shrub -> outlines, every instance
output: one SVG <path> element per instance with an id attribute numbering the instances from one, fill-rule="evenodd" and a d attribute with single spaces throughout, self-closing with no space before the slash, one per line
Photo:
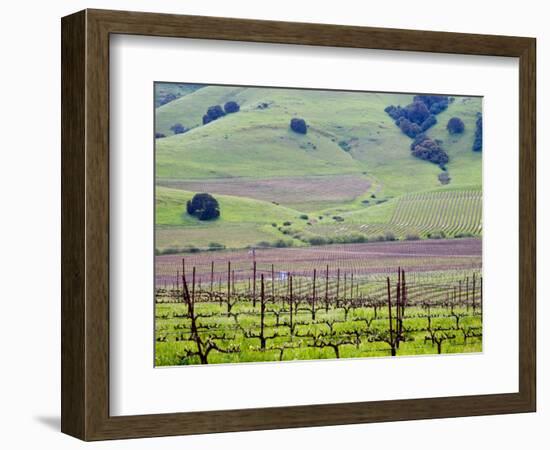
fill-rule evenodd
<path id="1" fill-rule="evenodd" d="M 472 149 L 477 152 L 482 151 L 482 118 L 481 114 L 478 114 L 478 117 L 476 121 L 476 128 L 474 137 L 474 141 Z"/>
<path id="2" fill-rule="evenodd" d="M 407 114 L 405 110 L 401 106 L 397 106 L 391 105 L 387 107 L 386 107 L 384 111 L 395 121 L 402 117 L 406 117 Z"/>
<path id="3" fill-rule="evenodd" d="M 423 101 L 416 100 L 405 108 L 406 110 L 408 120 L 415 124 L 420 125 L 429 117 L 430 113 L 429 109 Z"/>
<path id="4" fill-rule="evenodd" d="M 201 250 L 198 248 L 192 245 L 188 246 L 183 249 L 183 252 L 192 253 L 199 253 Z"/>
<path id="5" fill-rule="evenodd" d="M 155 135 L 155 139 L 165 138 L 166 136 L 165 134 L 158 132 L 156 132 Z"/>
<path id="6" fill-rule="evenodd" d="M 255 246 L 255 247 L 260 248 L 267 248 L 271 247 L 271 243 L 266 241 L 259 241 Z"/>
<path id="7" fill-rule="evenodd" d="M 174 93 L 166 93 L 164 96 L 160 95 L 159 96 L 157 100 L 158 107 L 159 106 L 161 106 L 174 100 L 178 98 Z"/>
<path id="8" fill-rule="evenodd" d="M 421 131 L 424 132 L 430 128 L 437 123 L 437 120 L 435 116 L 436 115 L 430 114 L 426 120 L 420 125 Z"/>
<path id="9" fill-rule="evenodd" d="M 292 118 L 290 122 L 290 128 L 295 132 L 301 134 L 306 134 L 307 132 L 307 125 L 304 119 L 298 118 Z"/>
<path id="10" fill-rule="evenodd" d="M 446 185 L 450 183 L 451 179 L 451 178 L 447 172 L 443 172 L 438 175 L 438 179 L 442 185 Z"/>
<path id="11" fill-rule="evenodd" d="M 446 236 L 445 232 L 441 231 L 437 231 L 429 233 L 428 232 L 427 237 L 430 239 L 444 239 Z"/>
<path id="12" fill-rule="evenodd" d="M 173 125 L 170 129 L 174 134 L 180 134 L 184 133 L 188 131 L 188 129 L 184 127 L 181 123 L 177 123 Z"/>
<path id="13" fill-rule="evenodd" d="M 221 117 L 225 116 L 225 113 L 220 105 L 215 105 L 209 107 L 206 114 L 212 120 L 216 120 Z"/>
<path id="14" fill-rule="evenodd" d="M 347 152 L 348 152 L 351 150 L 351 146 L 347 141 L 343 140 L 341 141 L 339 141 L 338 144 L 341 149 Z"/>
<path id="15" fill-rule="evenodd" d="M 404 134 L 411 138 L 414 138 L 422 132 L 421 128 L 418 124 L 411 122 L 408 118 L 402 117 L 395 123 L 401 130 Z"/>
<path id="16" fill-rule="evenodd" d="M 445 110 L 448 106 L 451 100 L 448 96 L 434 95 L 419 95 L 414 97 L 413 101 L 420 101 L 424 103 L 428 108 L 430 113 L 436 115 Z"/>
<path id="17" fill-rule="evenodd" d="M 159 254 L 163 255 L 167 255 L 178 254 L 184 252 L 184 250 L 183 248 L 173 247 L 168 247 L 162 250 L 158 250 Z"/>
<path id="18" fill-rule="evenodd" d="M 216 250 L 222 250 L 226 248 L 225 245 L 215 242 L 210 242 L 208 246 L 209 250 L 213 251 Z"/>
<path id="19" fill-rule="evenodd" d="M 411 145 L 411 151 L 414 156 L 421 159 L 426 160 L 439 165 L 444 166 L 449 160 L 447 153 L 442 149 L 438 141 L 436 141 L 422 134 L 416 137 Z"/>
<path id="20" fill-rule="evenodd" d="M 384 236 L 384 239 L 387 241 L 395 241 L 396 239 L 396 237 L 394 233 L 390 232 L 386 232 Z"/>
<path id="21" fill-rule="evenodd" d="M 224 106 L 224 112 L 227 114 L 239 112 L 240 108 L 239 104 L 234 101 L 228 101 L 230 102 L 226 102 Z"/>
<path id="22" fill-rule="evenodd" d="M 459 134 L 464 132 L 465 127 L 464 122 L 459 118 L 457 117 L 453 117 L 448 121 L 447 125 L 447 129 L 450 134 Z"/>
<path id="23" fill-rule="evenodd" d="M 323 245 L 330 243 L 331 242 L 327 239 L 323 237 L 319 236 L 315 236 L 308 239 L 309 244 L 314 246 Z"/>
<path id="24" fill-rule="evenodd" d="M 270 224 L 273 226 L 271 227 L 277 227 L 277 224 L 275 223 Z"/>
<path id="25" fill-rule="evenodd" d="M 331 218 L 337 222 L 344 222 L 344 218 L 340 216 L 334 216 Z"/>
<path id="26" fill-rule="evenodd" d="M 461 233 L 456 233 L 454 236 L 454 238 L 470 238 L 476 236 L 472 233 L 468 232 L 459 232 Z"/>
<path id="27" fill-rule="evenodd" d="M 367 237 L 361 234 L 353 234 L 348 236 L 344 236 L 342 240 L 343 243 L 364 243 L 368 242 L 368 241 Z"/>
<path id="28" fill-rule="evenodd" d="M 285 221 L 283 224 L 283 226 L 288 226 L 292 225 L 292 223 L 288 221 Z"/>
<path id="29" fill-rule="evenodd" d="M 441 105 L 440 107 L 446 108 L 450 100 L 449 97 L 440 95 L 418 95 L 413 98 L 413 101 L 418 101 L 423 102 L 429 109 L 435 104 Z"/>
<path id="30" fill-rule="evenodd" d="M 292 241 L 287 241 L 280 239 L 273 244 L 275 246 L 273 247 L 281 248 L 292 247 L 293 245 Z"/>
<path id="31" fill-rule="evenodd" d="M 218 218 L 220 215 L 220 211 L 218 201 L 211 195 L 207 193 L 197 193 L 191 200 L 187 202 L 187 213 L 196 217 L 200 220 L 212 220 Z"/>
<path id="32" fill-rule="evenodd" d="M 396 125 L 400 128 L 402 132 L 411 138 L 414 138 L 421 133 L 427 130 L 437 123 L 435 116 L 447 108 L 449 103 L 449 97 L 436 95 L 418 95 L 413 98 L 413 102 L 405 107 L 391 105 L 385 108 L 385 112 L 394 120 Z"/>
<path id="33" fill-rule="evenodd" d="M 309 219 L 308 215 L 304 214 L 302 214 L 301 216 L 300 214 L 300 219 L 304 220 L 308 220 Z"/>
<path id="34" fill-rule="evenodd" d="M 409 241 L 413 241 L 420 240 L 420 236 L 418 234 L 414 233 L 410 233 L 405 236 L 405 240 Z"/>

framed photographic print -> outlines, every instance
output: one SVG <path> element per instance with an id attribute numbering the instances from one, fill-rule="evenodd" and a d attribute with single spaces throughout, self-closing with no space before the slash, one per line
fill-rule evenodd
<path id="1" fill-rule="evenodd" d="M 88 441 L 94 440 L 283 428 L 535 411 L 535 275 L 535 39 L 526 38 L 95 10 L 85 10 L 62 19 L 62 431 Z"/>

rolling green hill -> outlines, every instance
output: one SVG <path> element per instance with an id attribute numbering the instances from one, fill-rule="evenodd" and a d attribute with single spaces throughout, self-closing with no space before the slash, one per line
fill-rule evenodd
<path id="1" fill-rule="evenodd" d="M 426 133 L 429 137 L 439 140 L 451 159 L 447 166 L 451 183 L 443 186 L 438 179 L 441 170 L 438 166 L 411 156 L 410 147 L 412 140 L 403 134 L 383 109 L 390 104 L 405 106 L 412 101 L 413 95 L 240 87 L 204 86 L 156 108 L 156 131 L 169 137 L 156 140 L 157 223 L 164 234 L 171 233 L 172 239 L 162 240 L 162 247 L 181 245 L 181 238 L 200 246 L 216 241 L 232 247 L 252 245 L 260 241 L 273 242 L 278 239 L 290 239 L 294 245 L 306 245 L 311 236 L 331 236 L 342 230 L 342 222 L 352 228 L 354 233 L 368 234 L 360 225 L 384 225 L 400 237 L 405 236 L 391 220 L 401 198 L 414 193 L 480 190 L 482 179 L 482 154 L 471 151 L 477 113 L 481 112 L 481 98 L 456 97 L 447 110 L 436 116 L 439 122 Z M 186 183 L 201 192 L 200 180 L 221 203 L 222 219 L 206 225 L 184 214 L 185 203 L 192 195 Z M 241 110 L 202 126 L 202 117 L 210 105 L 223 105 L 228 101 L 237 101 Z M 465 132 L 460 135 L 450 135 L 446 129 L 447 119 L 457 116 L 465 122 Z M 289 122 L 292 117 L 303 117 L 308 125 L 307 135 L 301 135 L 290 130 Z M 192 130 L 175 136 L 169 128 L 177 122 Z M 299 181 L 307 185 L 309 179 L 313 188 L 301 190 Z M 286 221 L 293 222 L 289 228 L 281 225 Z M 274 186 L 272 198 L 267 186 Z M 435 200 L 429 207 L 439 208 Z M 311 192 L 319 185 L 320 193 Z M 254 179 L 261 188 L 254 189 Z M 364 190 L 351 189 L 361 185 Z M 308 220 L 296 219 L 308 215 Z"/>
<path id="2" fill-rule="evenodd" d="M 298 219 L 300 212 L 286 207 L 250 198 L 216 195 L 222 213 L 216 223 L 223 223 L 230 222 L 241 223 L 270 224 L 277 221 L 290 221 Z M 187 201 L 193 197 L 194 193 L 176 189 L 172 189 L 158 186 L 156 190 L 156 224 L 162 226 L 208 226 L 211 222 L 201 221 L 185 212 Z"/>
<path id="3" fill-rule="evenodd" d="M 217 243 L 230 248 L 240 248 L 261 242 L 273 242 L 279 239 L 285 238 L 286 242 L 296 246 L 302 244 L 290 236 L 286 236 L 271 224 L 275 223 L 280 227 L 285 223 L 295 223 L 300 221 L 300 213 L 295 210 L 282 206 L 249 198 L 215 195 L 220 207 L 221 215 L 217 220 L 209 221 L 202 221 L 186 213 L 186 202 L 192 198 L 193 193 L 181 190 L 157 186 L 155 196 L 156 249 L 162 250 L 178 248 L 206 248 L 212 243 Z"/>
<path id="4" fill-rule="evenodd" d="M 201 88 L 205 85 L 194 84 L 176 83 L 155 83 L 155 107 L 158 107 L 169 102 L 194 92 Z"/>

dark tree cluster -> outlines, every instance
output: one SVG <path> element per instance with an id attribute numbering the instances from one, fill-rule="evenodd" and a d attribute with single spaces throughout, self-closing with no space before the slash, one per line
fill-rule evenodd
<path id="1" fill-rule="evenodd" d="M 158 132 L 156 132 L 155 135 L 155 139 L 165 138 L 166 137 L 165 134 Z"/>
<path id="2" fill-rule="evenodd" d="M 180 123 L 177 123 L 170 127 L 170 130 L 175 134 L 181 134 L 186 132 L 189 131 L 189 130 Z"/>
<path id="3" fill-rule="evenodd" d="M 203 115 L 202 121 L 204 126 L 205 125 L 226 115 L 226 114 L 220 105 L 215 105 L 209 107 L 205 115 Z"/>
<path id="4" fill-rule="evenodd" d="M 224 106 L 224 110 L 226 114 L 229 114 L 238 112 L 240 109 L 240 108 L 239 104 L 234 101 L 228 101 L 230 102 L 226 102 Z"/>
<path id="5" fill-rule="evenodd" d="M 391 105 L 385 108 L 385 112 L 392 118 L 403 133 L 412 139 L 411 150 L 413 156 L 437 164 L 443 168 L 449 160 L 448 154 L 442 149 L 440 141 L 434 140 L 426 136 L 425 132 L 437 123 L 436 115 L 448 108 L 451 99 L 447 96 L 435 95 L 418 95 L 413 97 L 413 102 L 405 107 Z"/>
<path id="6" fill-rule="evenodd" d="M 423 134 L 416 136 L 411 145 L 411 152 L 415 157 L 437 164 L 443 168 L 449 160 L 448 154 L 442 149 L 438 140 L 434 140 Z"/>
<path id="7" fill-rule="evenodd" d="M 414 138 L 418 135 L 424 132 L 437 123 L 437 121 L 434 115 L 428 115 L 426 119 L 422 123 L 418 124 L 405 117 L 400 117 L 396 122 L 396 124 L 401 130 L 404 134 L 411 138 Z"/>
<path id="8" fill-rule="evenodd" d="M 422 102 L 426 105 L 429 110 L 430 114 L 436 115 L 445 110 L 446 110 L 451 100 L 448 96 L 434 95 L 418 95 L 413 98 L 413 101 L 418 101 Z"/>
<path id="9" fill-rule="evenodd" d="M 292 118 L 290 122 L 290 128 L 295 132 L 301 134 L 306 134 L 307 132 L 307 125 L 304 119 L 298 118 Z"/>
<path id="10" fill-rule="evenodd" d="M 203 115 L 202 120 L 203 126 L 222 117 L 226 115 L 226 114 L 235 113 L 240 110 L 240 106 L 234 101 L 226 102 L 223 108 L 219 105 L 210 106 L 207 111 L 205 115 Z"/>
<path id="11" fill-rule="evenodd" d="M 413 98 L 413 102 L 405 107 L 391 105 L 385 108 L 385 112 L 393 119 L 402 132 L 411 138 L 415 138 L 419 134 L 423 133 L 437 123 L 435 116 L 447 108 L 449 103 L 449 98 L 445 96 L 438 96 L 420 95 Z"/>
<path id="12" fill-rule="evenodd" d="M 218 218 L 220 215 L 220 210 L 218 202 L 213 196 L 207 193 L 199 193 L 194 195 L 192 199 L 187 202 L 187 213 L 196 217 L 200 220 L 212 220 Z"/>
<path id="13" fill-rule="evenodd" d="M 158 99 L 157 100 L 157 106 L 161 106 L 170 102 L 177 99 L 178 97 L 173 93 L 169 92 L 162 96 L 159 95 Z"/>
<path id="14" fill-rule="evenodd" d="M 474 137 L 473 150 L 474 151 L 478 152 L 482 151 L 482 117 L 480 113 L 476 121 L 476 128 Z"/>
<path id="15" fill-rule="evenodd" d="M 448 122 L 447 125 L 447 129 L 450 134 L 460 134 L 464 132 L 465 127 L 464 123 L 460 118 L 456 117 L 452 117 Z"/>

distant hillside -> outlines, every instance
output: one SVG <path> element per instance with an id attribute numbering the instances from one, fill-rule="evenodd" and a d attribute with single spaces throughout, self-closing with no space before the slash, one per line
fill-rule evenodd
<path id="1" fill-rule="evenodd" d="M 169 83 L 155 83 L 155 107 L 159 107 L 184 96 L 196 91 L 205 86 L 200 84 Z"/>
<path id="2" fill-rule="evenodd" d="M 482 181 L 482 152 L 472 152 L 476 116 L 482 109 L 481 98 L 454 97 L 447 110 L 436 116 L 438 123 L 426 132 L 429 137 L 439 140 L 451 159 L 447 165 L 450 183 L 444 186 L 437 177 L 443 172 L 437 165 L 413 157 L 410 151 L 411 139 L 404 135 L 384 109 L 390 105 L 408 105 L 414 95 L 240 87 L 204 86 L 156 108 L 156 132 L 168 136 L 156 140 L 156 179 L 159 193 L 170 205 L 170 213 L 157 201 L 157 224 L 170 228 L 172 240 L 163 241 L 166 246 L 175 245 L 181 237 L 176 227 L 196 233 L 183 235 L 207 246 L 212 233 L 202 234 L 206 227 L 212 228 L 229 246 L 244 246 L 267 240 L 291 239 L 294 245 L 306 245 L 311 237 L 342 234 L 342 224 L 387 224 L 386 230 L 395 230 L 398 237 L 405 237 L 404 228 L 391 223 L 395 207 L 402 196 L 425 192 L 480 190 Z M 214 224 L 196 224 L 194 218 L 181 216 L 186 199 L 194 192 L 209 192 L 222 200 L 222 220 Z M 241 110 L 203 125 L 202 118 L 210 106 L 223 105 L 230 100 L 238 103 Z M 237 221 L 227 221 L 227 214 L 244 199 L 253 202 L 251 218 L 240 230 Z M 451 117 L 459 117 L 465 124 L 464 134 L 450 135 L 445 127 Z M 304 118 L 308 126 L 306 135 L 290 130 L 289 124 L 292 117 Z M 191 131 L 174 135 L 170 128 L 178 122 Z M 353 233 L 373 234 L 353 225 Z M 281 230 L 281 222 L 292 221 L 292 226 Z M 245 227 L 248 234 L 246 240 L 239 236 Z M 446 230 L 462 229 L 446 224 Z M 307 216 L 308 220 L 294 220 L 299 216 Z M 474 223 L 469 229 L 479 230 Z M 432 208 L 439 208 L 435 200 Z"/>
<path id="3" fill-rule="evenodd" d="M 399 130 L 383 109 L 390 104 L 408 104 L 413 98 L 409 95 L 302 90 L 298 96 L 296 90 L 211 86 L 207 86 L 157 109 L 157 131 L 171 137 L 157 140 L 157 174 L 158 178 L 185 179 L 214 178 L 232 176 L 261 177 L 265 175 L 278 177 L 313 174 L 345 174 L 366 172 L 380 181 L 386 195 L 399 195 L 403 193 L 436 188 L 440 186 L 437 176 L 440 171 L 438 167 L 412 157 L 409 150 L 411 140 Z M 481 184 L 480 154 L 471 151 L 475 126 L 475 114 L 481 111 L 481 98 L 458 98 L 446 111 L 437 116 L 438 122 L 427 134 L 442 140 L 450 155 L 449 172 L 454 185 Z M 229 99 L 240 103 L 241 111 L 202 126 L 202 116 L 208 107 L 217 104 L 223 105 Z M 464 135 L 449 135 L 445 128 L 448 118 L 454 116 L 462 117 L 466 126 Z M 309 133 L 304 136 L 291 132 L 288 125 L 293 116 L 303 117 L 309 125 Z M 170 128 L 175 122 L 194 130 L 181 135 L 173 136 Z M 262 104 L 269 105 L 264 109 L 257 109 Z"/>

